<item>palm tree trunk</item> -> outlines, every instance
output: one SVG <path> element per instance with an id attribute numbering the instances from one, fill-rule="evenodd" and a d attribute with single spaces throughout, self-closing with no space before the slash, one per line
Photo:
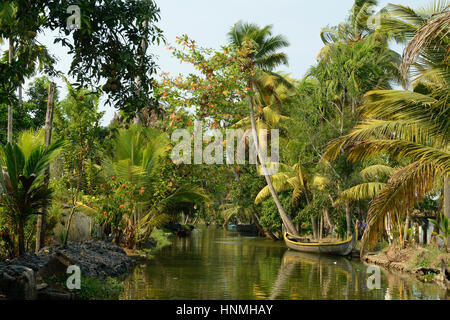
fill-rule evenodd
<path id="1" fill-rule="evenodd" d="M 45 128 L 45 147 L 49 146 L 51 142 L 52 127 L 54 104 L 54 96 L 56 88 L 56 83 L 51 82 L 49 85 L 48 94 L 47 111 L 46 115 Z M 35 252 L 38 253 L 41 248 L 45 246 L 46 218 L 45 220 L 46 211 L 44 208 L 41 213 L 38 215 L 37 220 L 36 243 Z M 47 169 L 44 180 L 47 185 L 49 181 L 49 169 Z"/>
<path id="2" fill-rule="evenodd" d="M 347 237 L 349 237 L 352 233 L 351 220 L 350 203 L 348 202 L 346 202 L 345 207 L 346 216 L 347 232 Z"/>
<path id="3" fill-rule="evenodd" d="M 256 130 L 256 124 L 254 112 L 253 100 L 251 96 L 248 96 L 252 129 L 253 138 L 257 153 L 259 159 L 261 164 L 264 176 L 269 187 L 270 192 L 273 198 L 278 210 L 284 225 L 285 225 L 288 232 L 298 236 L 298 233 L 293 223 L 285 211 L 278 197 L 277 193 L 274 188 L 271 180 L 269 175 L 265 174 L 267 173 L 265 160 L 260 149 L 257 131 Z"/>
<path id="4" fill-rule="evenodd" d="M 446 175 L 448 176 L 444 177 L 444 215 L 448 218 L 450 219 L 450 175 Z"/>
<path id="5" fill-rule="evenodd" d="M 324 207 L 323 209 L 324 225 L 325 229 L 329 231 L 327 232 L 330 233 L 333 231 L 332 225 L 330 220 L 328 211 L 328 207 Z"/>
<path id="6" fill-rule="evenodd" d="M 8 143 L 12 143 L 13 129 L 13 122 L 12 124 L 13 118 L 13 106 L 11 102 L 8 107 L 7 134 L 7 141 Z M 9 65 L 13 64 L 12 63 L 13 55 L 13 49 L 14 51 L 13 44 L 13 39 L 9 37 Z"/>
<path id="7" fill-rule="evenodd" d="M 411 218 L 410 210 L 407 210 L 407 215 L 404 228 L 404 246 L 406 246 L 408 239 L 408 231 L 410 223 L 410 216 Z"/>
<path id="8" fill-rule="evenodd" d="M 23 222 L 21 218 L 18 225 L 18 246 L 19 256 L 25 254 L 25 242 L 24 225 L 24 220 Z"/>
<path id="9" fill-rule="evenodd" d="M 22 84 L 19 84 L 18 91 L 18 96 L 19 106 L 18 104 L 19 109 L 22 107 L 23 103 L 23 88 Z"/>
<path id="10" fill-rule="evenodd" d="M 423 234 L 423 241 L 422 239 L 423 245 L 427 245 L 428 237 L 428 221 L 426 218 L 424 225 L 422 226 Z"/>
<path id="11" fill-rule="evenodd" d="M 312 215 L 311 220 L 313 236 L 314 239 L 317 239 L 318 237 L 317 222 L 316 217 L 313 217 Z"/>
<path id="12" fill-rule="evenodd" d="M 323 235 L 323 216 L 320 217 L 319 228 L 319 239 L 322 239 Z"/>

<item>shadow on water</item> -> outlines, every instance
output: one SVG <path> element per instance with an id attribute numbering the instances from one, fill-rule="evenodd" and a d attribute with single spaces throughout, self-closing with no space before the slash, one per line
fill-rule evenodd
<path id="1" fill-rule="evenodd" d="M 342 257 L 325 256 L 303 253 L 287 250 L 283 242 L 277 242 L 261 238 L 241 236 L 237 233 L 211 227 L 196 229 L 189 238 L 172 238 L 173 245 L 160 251 L 153 260 L 137 266 L 134 271 L 124 283 L 125 289 L 122 299 L 180 299 L 197 300 L 220 299 L 392 299 L 446 299 L 445 292 L 435 285 L 421 283 L 408 276 L 381 271 L 380 288 L 370 290 L 367 286 L 367 266 L 360 262 Z"/>

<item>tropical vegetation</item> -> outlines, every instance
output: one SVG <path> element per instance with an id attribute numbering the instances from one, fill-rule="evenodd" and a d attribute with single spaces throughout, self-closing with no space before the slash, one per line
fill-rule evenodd
<path id="1" fill-rule="evenodd" d="M 206 48 L 185 34 L 165 45 L 174 58 L 195 68 L 195 72 L 176 75 L 157 72 L 157 62 L 147 47 L 167 41 L 157 25 L 160 15 L 158 5 L 150 0 L 116 1 L 77 1 L 84 8 L 83 29 L 72 30 L 62 21 L 67 9 L 58 1 L 9 0 L 0 3 L 0 39 L 9 46 L 0 59 L 0 258 L 13 258 L 55 243 L 64 246 L 80 238 L 79 230 L 87 228 L 88 237 L 107 240 L 130 250 L 146 249 L 152 241 L 152 234 L 164 238 L 159 229 L 179 224 L 215 224 L 223 228 L 231 223 L 256 225 L 259 235 L 281 240 L 283 228 L 294 235 L 308 236 L 316 239 L 350 237 L 356 225 L 362 231 L 361 246 L 363 252 L 384 241 L 403 247 L 412 247 L 430 241 L 413 236 L 430 216 L 435 227 L 431 239 L 436 247 L 448 248 L 450 209 L 450 129 L 449 86 L 450 6 L 448 1 L 432 1 L 429 7 L 417 9 L 391 3 L 378 13 L 379 25 L 370 24 L 377 0 L 356 0 L 346 20 L 337 26 L 325 26 L 320 35 L 323 43 L 315 64 L 300 79 L 279 69 L 288 67 L 287 38 L 275 33 L 273 27 L 240 21 L 231 26 L 222 48 Z M 73 58 L 67 76 L 55 68 L 56 56 L 36 40 L 45 30 L 60 31 L 55 41 L 67 49 Z M 179 129 L 186 129 L 195 136 L 189 143 L 214 153 L 214 163 L 203 163 L 201 154 L 185 154 L 175 162 L 173 156 L 179 141 L 174 139 Z M 241 130 L 243 135 L 236 139 L 247 147 L 246 157 L 237 163 L 234 137 L 227 136 L 227 129 Z M 99 106 L 105 100 L 118 111 L 110 123 L 104 127 Z M 63 97 L 54 82 L 57 77 L 64 80 L 68 93 Z M 214 146 L 224 137 L 227 153 L 218 154 Z M 278 159 L 266 158 L 267 149 L 280 150 Z M 401 55 L 392 49 L 393 40 L 406 47 Z M 203 138 L 194 140 L 199 121 Z M 81 227 L 78 217 L 85 217 L 90 223 Z M 274 132 L 279 132 L 279 146 L 274 141 Z M 269 139 L 262 138 L 266 131 L 270 132 Z"/>

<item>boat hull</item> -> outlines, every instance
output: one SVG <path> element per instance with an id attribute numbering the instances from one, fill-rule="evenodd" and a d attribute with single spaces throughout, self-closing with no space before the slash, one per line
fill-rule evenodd
<path id="1" fill-rule="evenodd" d="M 255 224 L 246 224 L 248 225 L 241 224 L 237 224 L 236 227 L 236 231 L 244 235 L 250 235 L 254 236 L 258 234 L 258 230 Z"/>
<path id="2" fill-rule="evenodd" d="M 314 243 L 309 243 L 303 242 L 298 238 L 284 231 L 284 240 L 287 247 L 293 250 L 301 252 L 314 253 L 324 254 L 339 255 L 344 256 L 349 255 L 352 251 L 356 243 L 357 236 L 355 232 L 346 240 L 338 242 L 330 243 L 320 243 L 322 242 Z"/>

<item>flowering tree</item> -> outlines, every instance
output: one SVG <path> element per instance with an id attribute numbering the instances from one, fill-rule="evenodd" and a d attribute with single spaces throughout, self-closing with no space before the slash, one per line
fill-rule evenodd
<path id="1" fill-rule="evenodd" d="M 98 222 L 102 225 L 109 225 L 114 236 L 114 240 L 116 244 L 119 244 L 122 236 L 129 228 L 128 223 L 127 223 L 135 210 L 136 205 L 144 200 L 144 195 L 146 190 L 144 186 L 128 184 L 116 177 L 112 175 L 111 179 L 104 184 L 100 184 L 98 188 L 99 195 L 96 199 L 95 203 L 93 204 L 101 214 L 97 216 Z"/>
<path id="2" fill-rule="evenodd" d="M 185 35 L 177 38 L 176 42 L 180 47 L 167 46 L 176 58 L 182 62 L 191 64 L 198 72 L 184 76 L 180 75 L 173 77 L 167 73 L 162 74 L 162 82 L 157 85 L 156 94 L 170 115 L 170 126 L 174 125 L 175 121 L 182 119 L 176 116 L 187 110 L 191 110 L 197 119 L 206 119 L 213 127 L 224 126 L 242 119 L 247 112 L 242 102 L 246 97 L 248 89 L 246 85 L 248 81 L 248 76 L 254 72 L 244 63 L 247 55 L 253 51 L 251 43 L 247 43 L 243 49 L 224 46 L 218 52 L 208 48 L 203 48 L 196 45 L 195 41 Z"/>
<path id="3" fill-rule="evenodd" d="M 259 30 L 257 26 L 253 25 L 246 29 L 255 31 L 247 35 L 242 33 L 238 24 L 236 31 L 239 36 L 239 41 L 231 41 L 231 46 L 222 47 L 220 51 L 198 47 L 195 42 L 185 35 L 176 39 L 181 48 L 169 47 L 174 56 L 182 62 L 187 62 L 193 65 L 200 73 L 190 74 L 186 77 L 178 76 L 174 78 L 165 73 L 159 89 L 160 98 L 167 101 L 166 106 L 171 113 L 170 117 L 173 121 L 179 110 L 191 108 L 197 118 L 207 118 L 212 123 L 212 127 L 230 125 L 243 118 L 244 114 L 248 114 L 244 100 L 249 102 L 253 138 L 264 175 L 281 217 L 289 232 L 297 235 L 297 230 L 283 208 L 266 169 L 265 160 L 260 149 L 254 114 L 255 98 L 258 88 L 257 73 L 271 72 L 272 68 L 286 60 L 284 54 L 273 52 L 281 46 L 288 43 L 278 36 L 271 38 L 270 27 Z M 266 51 L 264 48 L 264 41 L 277 43 L 271 45 Z M 265 36 L 254 39 L 253 35 L 261 33 Z"/>

